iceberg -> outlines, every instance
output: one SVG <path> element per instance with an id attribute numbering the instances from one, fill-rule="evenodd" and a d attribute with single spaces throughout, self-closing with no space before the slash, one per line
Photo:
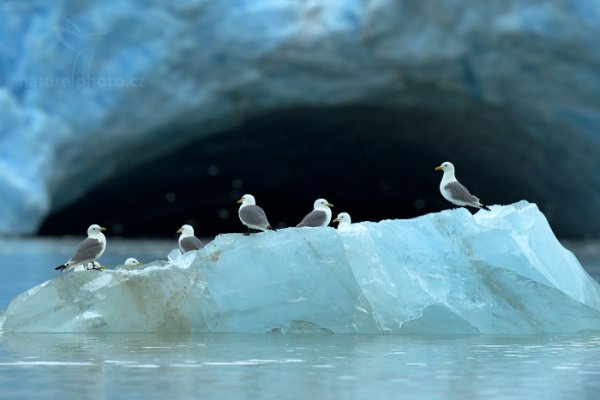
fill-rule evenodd
<path id="1" fill-rule="evenodd" d="M 129 181 L 131 169 L 160 159 L 201 140 L 197 147 L 209 146 L 208 139 L 261 116 L 277 119 L 288 110 L 316 109 L 315 114 L 299 116 L 306 131 L 297 143 L 310 140 L 310 123 L 328 110 L 327 121 L 346 120 L 338 129 L 354 139 L 341 141 L 340 146 L 354 146 L 361 138 L 360 129 L 345 129 L 356 120 L 345 117 L 358 114 L 374 122 L 394 116 L 394 133 L 365 129 L 369 136 L 376 134 L 383 147 L 407 146 L 403 157 L 417 163 L 428 153 L 439 163 L 439 149 L 449 144 L 466 162 L 477 163 L 484 176 L 494 176 L 499 168 L 506 171 L 522 196 L 534 199 L 553 217 L 553 226 L 566 236 L 599 235 L 600 177 L 597 173 L 600 123 L 600 58 L 594 56 L 600 37 L 600 1 L 547 2 L 512 0 L 485 2 L 445 1 L 442 8 L 428 2 L 374 1 L 215 1 L 197 0 L 151 3 L 142 0 L 93 2 L 32 0 L 0 1 L 0 234 L 35 233 L 48 215 L 74 203 L 107 180 Z M 230 157 L 231 146 L 215 146 L 211 151 L 222 157 Z M 499 189 L 485 198 L 507 201 L 505 191 Z M 277 184 L 291 180 L 294 175 L 283 170 Z M 521 157 L 524 148 L 534 148 L 536 157 Z M 267 144 L 257 136 L 251 143 Z M 323 172 L 330 181 L 336 172 Z M 567 201 L 572 207 L 558 207 Z"/>
<path id="2" fill-rule="evenodd" d="M 182 254 L 173 249 L 167 260 L 158 260 L 139 268 L 67 273 L 31 289 L 13 299 L 4 314 L 3 332 L 193 332 L 383 334 L 530 334 L 580 332 L 600 330 L 600 287 L 587 273 L 573 254 L 560 245 L 545 217 L 534 204 L 522 201 L 508 206 L 492 206 L 492 212 L 480 211 L 474 215 L 464 208 L 429 214 L 414 219 L 356 223 L 346 229 L 318 228 L 291 228 L 249 235 L 233 234 L 219 235 L 202 249 Z"/>

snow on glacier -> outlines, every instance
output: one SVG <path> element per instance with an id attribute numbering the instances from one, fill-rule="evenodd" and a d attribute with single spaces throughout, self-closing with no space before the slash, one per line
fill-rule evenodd
<path id="1" fill-rule="evenodd" d="M 522 334 L 600 330 L 600 292 L 598 284 L 586 273 L 574 256 L 560 245 L 545 218 L 535 205 L 524 201 L 507 206 L 493 206 L 491 212 L 480 211 L 473 216 L 465 209 L 449 210 L 412 219 L 357 223 L 344 230 L 325 228 L 292 228 L 246 236 L 239 234 L 221 234 L 202 249 L 181 255 L 177 249 L 170 253 L 167 260 L 159 260 L 139 268 L 67 273 L 17 296 L 5 311 L 2 329 L 6 332 L 260 332 L 383 333 Z"/>

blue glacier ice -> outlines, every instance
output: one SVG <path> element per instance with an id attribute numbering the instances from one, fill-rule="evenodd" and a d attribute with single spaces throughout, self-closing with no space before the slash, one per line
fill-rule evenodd
<path id="1" fill-rule="evenodd" d="M 220 332 L 285 333 L 300 332 L 386 334 L 529 334 L 600 330 L 600 287 L 584 270 L 575 257 L 558 242 L 544 216 L 535 205 L 523 201 L 509 206 L 492 206 L 492 212 L 480 211 L 473 216 L 465 209 L 449 210 L 412 219 L 357 223 L 344 230 L 328 228 L 291 228 L 245 236 L 240 234 L 222 234 L 200 250 L 181 255 L 176 248 L 166 260 L 153 262 L 140 268 L 65 273 L 14 298 L 4 314 L 3 330 L 9 332 Z"/>
<path id="2" fill-rule="evenodd" d="M 437 149 L 441 141 L 460 142 L 467 154 L 486 151 L 480 164 L 491 170 L 490 159 L 512 173 L 511 177 L 540 197 L 538 202 L 569 202 L 573 207 L 560 208 L 554 220 L 569 235 L 582 235 L 581 217 L 592 227 L 600 227 L 600 177 L 597 173 L 600 123 L 600 57 L 596 49 L 600 38 L 600 2 L 593 0 L 550 2 L 513 0 L 484 2 L 446 0 L 442 6 L 427 2 L 337 0 L 333 1 L 215 1 L 197 0 L 151 3 L 141 0 L 96 2 L 31 0 L 0 1 L 0 233 L 34 233 L 48 213 L 71 203 L 104 180 L 193 141 L 214 135 L 251 118 L 283 110 L 353 105 L 385 108 L 396 114 L 420 109 L 426 115 L 459 116 L 461 125 L 433 136 L 422 134 L 398 139 L 418 142 L 411 148 Z M 542 179 L 548 165 L 552 165 L 550 178 Z M 523 156 L 522 148 L 535 152 L 531 157 Z M 442 126 L 452 125 L 450 117 Z"/>

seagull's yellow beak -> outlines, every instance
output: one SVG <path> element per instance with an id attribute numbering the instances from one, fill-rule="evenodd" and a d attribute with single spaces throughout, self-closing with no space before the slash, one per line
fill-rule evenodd
<path id="1" fill-rule="evenodd" d="M 340 222 L 339 218 L 335 218 L 332 222 Z"/>
<path id="2" fill-rule="evenodd" d="M 334 206 L 333 204 L 329 203 L 326 204 L 326 205 L 331 208 L 335 207 Z"/>
<path id="3" fill-rule="evenodd" d="M 441 170 L 443 170 L 443 167 L 440 165 L 441 166 L 437 166 L 435 169 L 436 171 Z"/>
<path id="4" fill-rule="evenodd" d="M 102 227 L 100 227 L 100 231 L 106 231 L 107 229 L 108 228 Z"/>
<path id="5" fill-rule="evenodd" d="M 175 232 L 178 233 L 182 233 L 182 229 L 180 228 Z"/>
<path id="6" fill-rule="evenodd" d="M 237 203 L 241 204 L 242 202 L 243 204 L 243 200 L 241 197 L 238 201 L 237 199 Z"/>

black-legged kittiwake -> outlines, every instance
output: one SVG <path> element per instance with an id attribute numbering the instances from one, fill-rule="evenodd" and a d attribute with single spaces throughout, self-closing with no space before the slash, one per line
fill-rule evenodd
<path id="1" fill-rule="evenodd" d="M 238 213 L 241 223 L 250 229 L 265 231 L 273 229 L 267 218 L 266 214 L 262 208 L 256 205 L 256 201 L 253 195 L 249 194 L 245 194 L 236 202 L 241 204 L 238 211 Z"/>
<path id="2" fill-rule="evenodd" d="M 182 254 L 189 251 L 201 249 L 204 246 L 201 240 L 197 238 L 194 234 L 194 228 L 188 224 L 185 224 L 175 232 L 181 234 L 178 240 L 179 247 Z"/>
<path id="3" fill-rule="evenodd" d="M 434 170 L 443 170 L 443 176 L 439 186 L 441 194 L 445 199 L 454 204 L 460 206 L 470 206 L 476 208 L 482 208 L 489 211 L 490 209 L 480 202 L 479 198 L 471 194 L 468 189 L 459 182 L 458 181 L 455 176 L 455 170 L 454 165 L 450 162 L 444 162 Z"/>
<path id="4" fill-rule="evenodd" d="M 343 228 L 350 226 L 352 222 L 351 219 L 350 215 L 346 212 L 342 212 L 338 214 L 338 216 L 331 222 L 338 222 L 338 226 L 337 227 L 338 229 Z"/>
<path id="5" fill-rule="evenodd" d="M 145 263 L 143 263 L 139 261 L 135 258 L 130 257 L 125 260 L 124 265 L 125 266 L 133 267 L 134 266 L 141 266 Z"/>
<path id="6" fill-rule="evenodd" d="M 105 250 L 106 246 L 106 236 L 101 232 L 107 229 L 96 224 L 91 224 L 87 231 L 88 237 L 80 243 L 74 254 L 66 263 L 55 268 L 57 270 L 67 270 L 74 267 L 91 263 L 94 265 L 93 269 L 97 269 L 94 263 L 95 260 L 101 257 Z"/>
<path id="7" fill-rule="evenodd" d="M 314 207 L 313 211 L 312 211 L 304 217 L 300 223 L 295 226 L 299 227 L 324 227 L 328 226 L 331 220 L 332 213 L 330 208 L 334 206 L 325 199 L 317 199 L 314 203 L 313 207 Z"/>

